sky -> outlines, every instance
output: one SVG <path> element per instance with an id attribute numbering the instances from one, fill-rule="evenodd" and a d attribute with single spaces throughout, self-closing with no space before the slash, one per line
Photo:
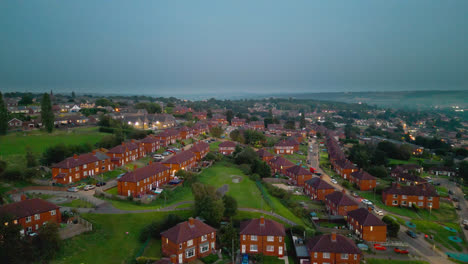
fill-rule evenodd
<path id="1" fill-rule="evenodd" d="M 222 94 L 300 92 L 434 90 L 468 89 L 468 0 L 379 0 L 327 1 L 309 0 L 279 1 L 271 0 L 204 1 L 142 0 L 137 1 L 119 0 L 106 1 L 92 0 L 69 1 L 57 0 L 1 0 L 0 5 L 0 90 L 39 92 L 53 90 L 57 92 L 167 95 L 200 94 Z"/>

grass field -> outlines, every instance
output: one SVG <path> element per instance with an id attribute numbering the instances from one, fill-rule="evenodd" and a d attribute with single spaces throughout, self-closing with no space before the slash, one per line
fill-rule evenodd
<path id="1" fill-rule="evenodd" d="M 81 199 L 76 199 L 72 201 L 67 203 L 61 204 L 61 206 L 69 207 L 82 208 L 93 208 L 94 206 L 94 205 L 86 201 L 80 200 Z"/>
<path id="2" fill-rule="evenodd" d="M 43 131 L 38 130 L 22 132 L 11 133 L 5 136 L 0 136 L 0 159 L 4 160 L 12 167 L 23 168 L 25 165 L 25 158 L 26 148 L 30 147 L 33 153 L 38 157 L 49 147 L 61 143 L 72 145 L 88 143 L 93 145 L 99 141 L 106 134 L 98 132 L 98 128 L 96 127 L 87 128 L 76 128 L 68 130 L 55 130 L 53 133 L 49 134 Z"/>
<path id="3" fill-rule="evenodd" d="M 161 240 L 159 239 L 151 239 L 146 247 L 143 252 L 142 256 L 149 257 L 160 258 L 162 257 L 161 246 Z"/>
<path id="4" fill-rule="evenodd" d="M 93 223 L 94 231 L 80 235 L 70 239 L 65 240 L 62 249 L 53 263 L 68 263 L 72 264 L 89 263 L 128 263 L 133 257 L 143 244 L 138 239 L 140 233 L 144 226 L 155 220 L 161 219 L 170 213 L 154 212 L 156 213 L 129 214 L 115 215 L 83 214 L 82 216 Z M 179 212 L 171 212 L 179 215 L 184 218 L 188 218 L 191 215 L 191 211 L 181 211 Z"/>
<path id="5" fill-rule="evenodd" d="M 397 260 L 379 259 L 368 259 L 367 257 L 366 262 L 368 264 L 429 264 L 429 263 L 425 261 L 415 260 Z"/>
<path id="6" fill-rule="evenodd" d="M 409 164 L 419 164 L 419 163 L 424 161 L 424 159 L 420 158 L 411 157 L 409 160 L 405 160 L 389 159 L 389 165 Z"/>
<path id="7" fill-rule="evenodd" d="M 222 142 L 218 141 L 216 141 L 209 144 L 210 151 L 218 151 L 219 147 L 219 144 Z"/>
<path id="8" fill-rule="evenodd" d="M 416 230 L 424 234 L 431 234 L 434 236 L 434 240 L 438 243 L 442 245 L 446 248 L 450 250 L 462 251 L 466 246 L 466 240 L 461 243 L 457 243 L 449 240 L 448 237 L 451 236 L 458 236 L 464 239 L 464 236 L 459 233 L 463 232 L 460 227 L 458 223 L 451 223 L 447 222 L 442 225 L 435 222 L 422 220 L 412 220 L 413 223 L 416 224 Z M 450 227 L 456 229 L 458 233 L 451 232 L 443 227 L 445 226 Z"/>

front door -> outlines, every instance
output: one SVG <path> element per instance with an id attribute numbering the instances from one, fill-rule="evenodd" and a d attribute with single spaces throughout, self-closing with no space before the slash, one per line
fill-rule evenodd
<path id="1" fill-rule="evenodd" d="M 72 178 L 73 177 L 69 176 L 69 183 L 72 183 Z"/>
<path id="2" fill-rule="evenodd" d="M 179 263 L 183 263 L 183 254 L 181 254 L 183 253 L 179 254 L 178 261 L 179 259 Z"/>
<path id="3" fill-rule="evenodd" d="M 278 248 L 278 253 L 281 257 L 283 254 L 283 248 L 284 247 L 280 246 Z"/>
<path id="4" fill-rule="evenodd" d="M 129 189 L 128 191 L 128 196 L 132 195 L 131 194 L 131 191 Z"/>
<path id="5" fill-rule="evenodd" d="M 242 253 L 245 253 L 246 249 L 246 245 L 242 245 Z"/>

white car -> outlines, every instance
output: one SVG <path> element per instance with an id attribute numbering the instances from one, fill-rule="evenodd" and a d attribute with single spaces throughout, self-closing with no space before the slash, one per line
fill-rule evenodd
<path id="1" fill-rule="evenodd" d="M 466 219 L 465 218 L 462 222 L 463 225 L 468 225 L 468 220 Z"/>
<path id="2" fill-rule="evenodd" d="M 368 205 L 372 205 L 372 202 L 366 199 L 363 199 L 362 202 L 363 204 Z"/>
<path id="3" fill-rule="evenodd" d="M 86 185 L 84 188 L 85 191 L 91 190 L 95 188 L 95 186 L 93 185 Z"/>
<path id="4" fill-rule="evenodd" d="M 159 159 L 163 159 L 163 156 L 160 154 L 156 154 L 152 156 L 154 157 L 152 158 Z"/>
<path id="5" fill-rule="evenodd" d="M 331 181 L 332 183 L 337 184 L 338 183 L 335 179 L 331 179 Z"/>
<path id="6" fill-rule="evenodd" d="M 383 216 L 383 211 L 380 209 L 374 208 L 374 211 L 377 215 L 382 216 Z"/>

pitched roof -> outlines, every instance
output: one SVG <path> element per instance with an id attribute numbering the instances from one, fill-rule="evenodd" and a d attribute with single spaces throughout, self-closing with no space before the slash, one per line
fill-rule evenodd
<path id="1" fill-rule="evenodd" d="M 167 129 L 157 134 L 156 137 L 170 137 L 177 136 L 179 133 L 179 131 L 174 129 Z"/>
<path id="2" fill-rule="evenodd" d="M 10 214 L 16 217 L 16 219 L 22 218 L 36 214 L 38 214 L 49 211 L 54 210 L 59 208 L 59 206 L 44 200 L 37 198 L 25 200 L 18 202 L 5 205 L 0 208 L 0 215 Z"/>
<path id="3" fill-rule="evenodd" d="M 403 186 L 399 184 L 393 184 L 391 187 L 383 191 L 384 193 L 391 194 L 407 195 L 412 196 L 424 196 L 439 197 L 438 193 L 437 192 L 433 186 L 429 184 L 421 184 L 417 185 Z"/>
<path id="4" fill-rule="evenodd" d="M 358 205 L 358 203 L 356 202 L 343 192 L 336 191 L 332 193 L 325 196 L 326 200 L 328 200 L 338 206 L 349 206 Z"/>
<path id="5" fill-rule="evenodd" d="M 194 157 L 195 157 L 195 155 L 192 151 L 188 150 L 184 151 L 183 151 L 176 154 L 167 160 L 162 163 L 164 164 L 180 164 Z"/>
<path id="6" fill-rule="evenodd" d="M 127 151 L 126 150 L 127 148 L 129 151 L 134 150 L 138 148 L 138 143 L 134 142 L 126 142 L 114 147 L 109 150 L 108 153 L 115 154 L 121 154 Z"/>
<path id="7" fill-rule="evenodd" d="M 278 166 L 282 166 L 287 167 L 294 166 L 295 164 L 288 160 L 283 157 L 279 156 L 278 156 L 268 161 L 272 164 L 274 164 Z"/>
<path id="8" fill-rule="evenodd" d="M 187 241 L 191 239 L 197 238 L 202 236 L 216 231 L 217 230 L 197 219 L 193 219 L 193 223 L 192 227 L 188 222 L 191 220 L 180 223 L 173 227 L 161 233 L 161 235 L 167 238 L 176 244 Z"/>
<path id="9" fill-rule="evenodd" d="M 148 135 L 148 136 L 140 140 L 141 143 L 159 143 L 160 141 L 153 136 L 152 135 Z"/>
<path id="10" fill-rule="evenodd" d="M 261 224 L 261 218 L 257 219 L 252 219 L 245 221 L 241 222 L 240 229 L 240 234 L 242 235 L 246 234 L 247 235 L 270 236 L 285 236 L 285 229 L 283 225 L 273 220 L 268 219 L 264 219 L 264 225 Z"/>
<path id="11" fill-rule="evenodd" d="M 200 141 L 200 142 L 193 144 L 193 145 L 190 149 L 190 151 L 195 152 L 201 152 L 207 149 L 209 149 L 209 144 L 203 141 Z"/>
<path id="12" fill-rule="evenodd" d="M 325 234 L 323 235 L 315 236 L 307 241 L 307 248 L 309 252 L 323 252 L 340 253 L 357 254 L 361 254 L 361 250 L 356 246 L 354 242 L 350 239 L 336 233 L 336 240 L 332 241 L 332 234 Z"/>
<path id="13" fill-rule="evenodd" d="M 90 153 L 88 153 L 72 157 L 69 157 L 62 161 L 52 166 L 52 168 L 60 168 L 65 169 L 72 168 L 86 164 L 88 164 L 96 162 L 102 160 L 108 159 L 109 157 L 103 153 L 99 152 L 94 153 L 96 154 Z"/>
<path id="14" fill-rule="evenodd" d="M 340 159 L 336 161 L 336 164 L 343 169 L 356 169 L 356 168 L 349 160 L 345 159 Z"/>
<path id="15" fill-rule="evenodd" d="M 361 225 L 366 226 L 386 226 L 386 224 L 376 216 L 364 208 L 361 208 L 348 212 L 348 216 L 352 218 L 356 221 Z"/>
<path id="16" fill-rule="evenodd" d="M 361 170 L 357 171 L 356 171 L 352 173 L 351 172 L 351 177 L 361 180 L 376 180 L 376 178 L 365 171 Z"/>
<path id="17" fill-rule="evenodd" d="M 219 147 L 236 147 L 237 144 L 235 142 L 229 141 L 225 141 L 221 143 L 220 142 Z"/>
<path id="18" fill-rule="evenodd" d="M 296 140 L 292 139 L 287 139 L 289 140 L 285 140 L 279 141 L 279 142 L 274 145 L 276 146 L 292 146 L 299 145 L 299 144 Z"/>
<path id="19" fill-rule="evenodd" d="M 274 156 L 273 154 L 266 150 L 266 149 L 263 148 L 259 150 L 258 149 L 257 154 L 260 155 L 258 156 L 262 158 L 263 157 L 269 157 Z"/>
<path id="20" fill-rule="evenodd" d="M 334 187 L 325 181 L 318 177 L 315 177 L 309 180 L 305 181 L 305 184 L 309 185 L 315 189 L 335 189 Z"/>
<path id="21" fill-rule="evenodd" d="M 295 175 L 312 175 L 312 173 L 308 170 L 298 165 L 296 165 L 291 167 L 287 169 L 286 170 L 286 171 L 291 173 Z"/>
<path id="22" fill-rule="evenodd" d="M 118 180 L 118 181 L 123 182 L 137 182 L 157 174 L 158 173 L 163 172 L 167 170 L 170 170 L 169 167 L 165 166 L 160 163 L 153 163 L 144 167 L 135 169 L 134 171 L 128 172 L 119 179 Z"/>

